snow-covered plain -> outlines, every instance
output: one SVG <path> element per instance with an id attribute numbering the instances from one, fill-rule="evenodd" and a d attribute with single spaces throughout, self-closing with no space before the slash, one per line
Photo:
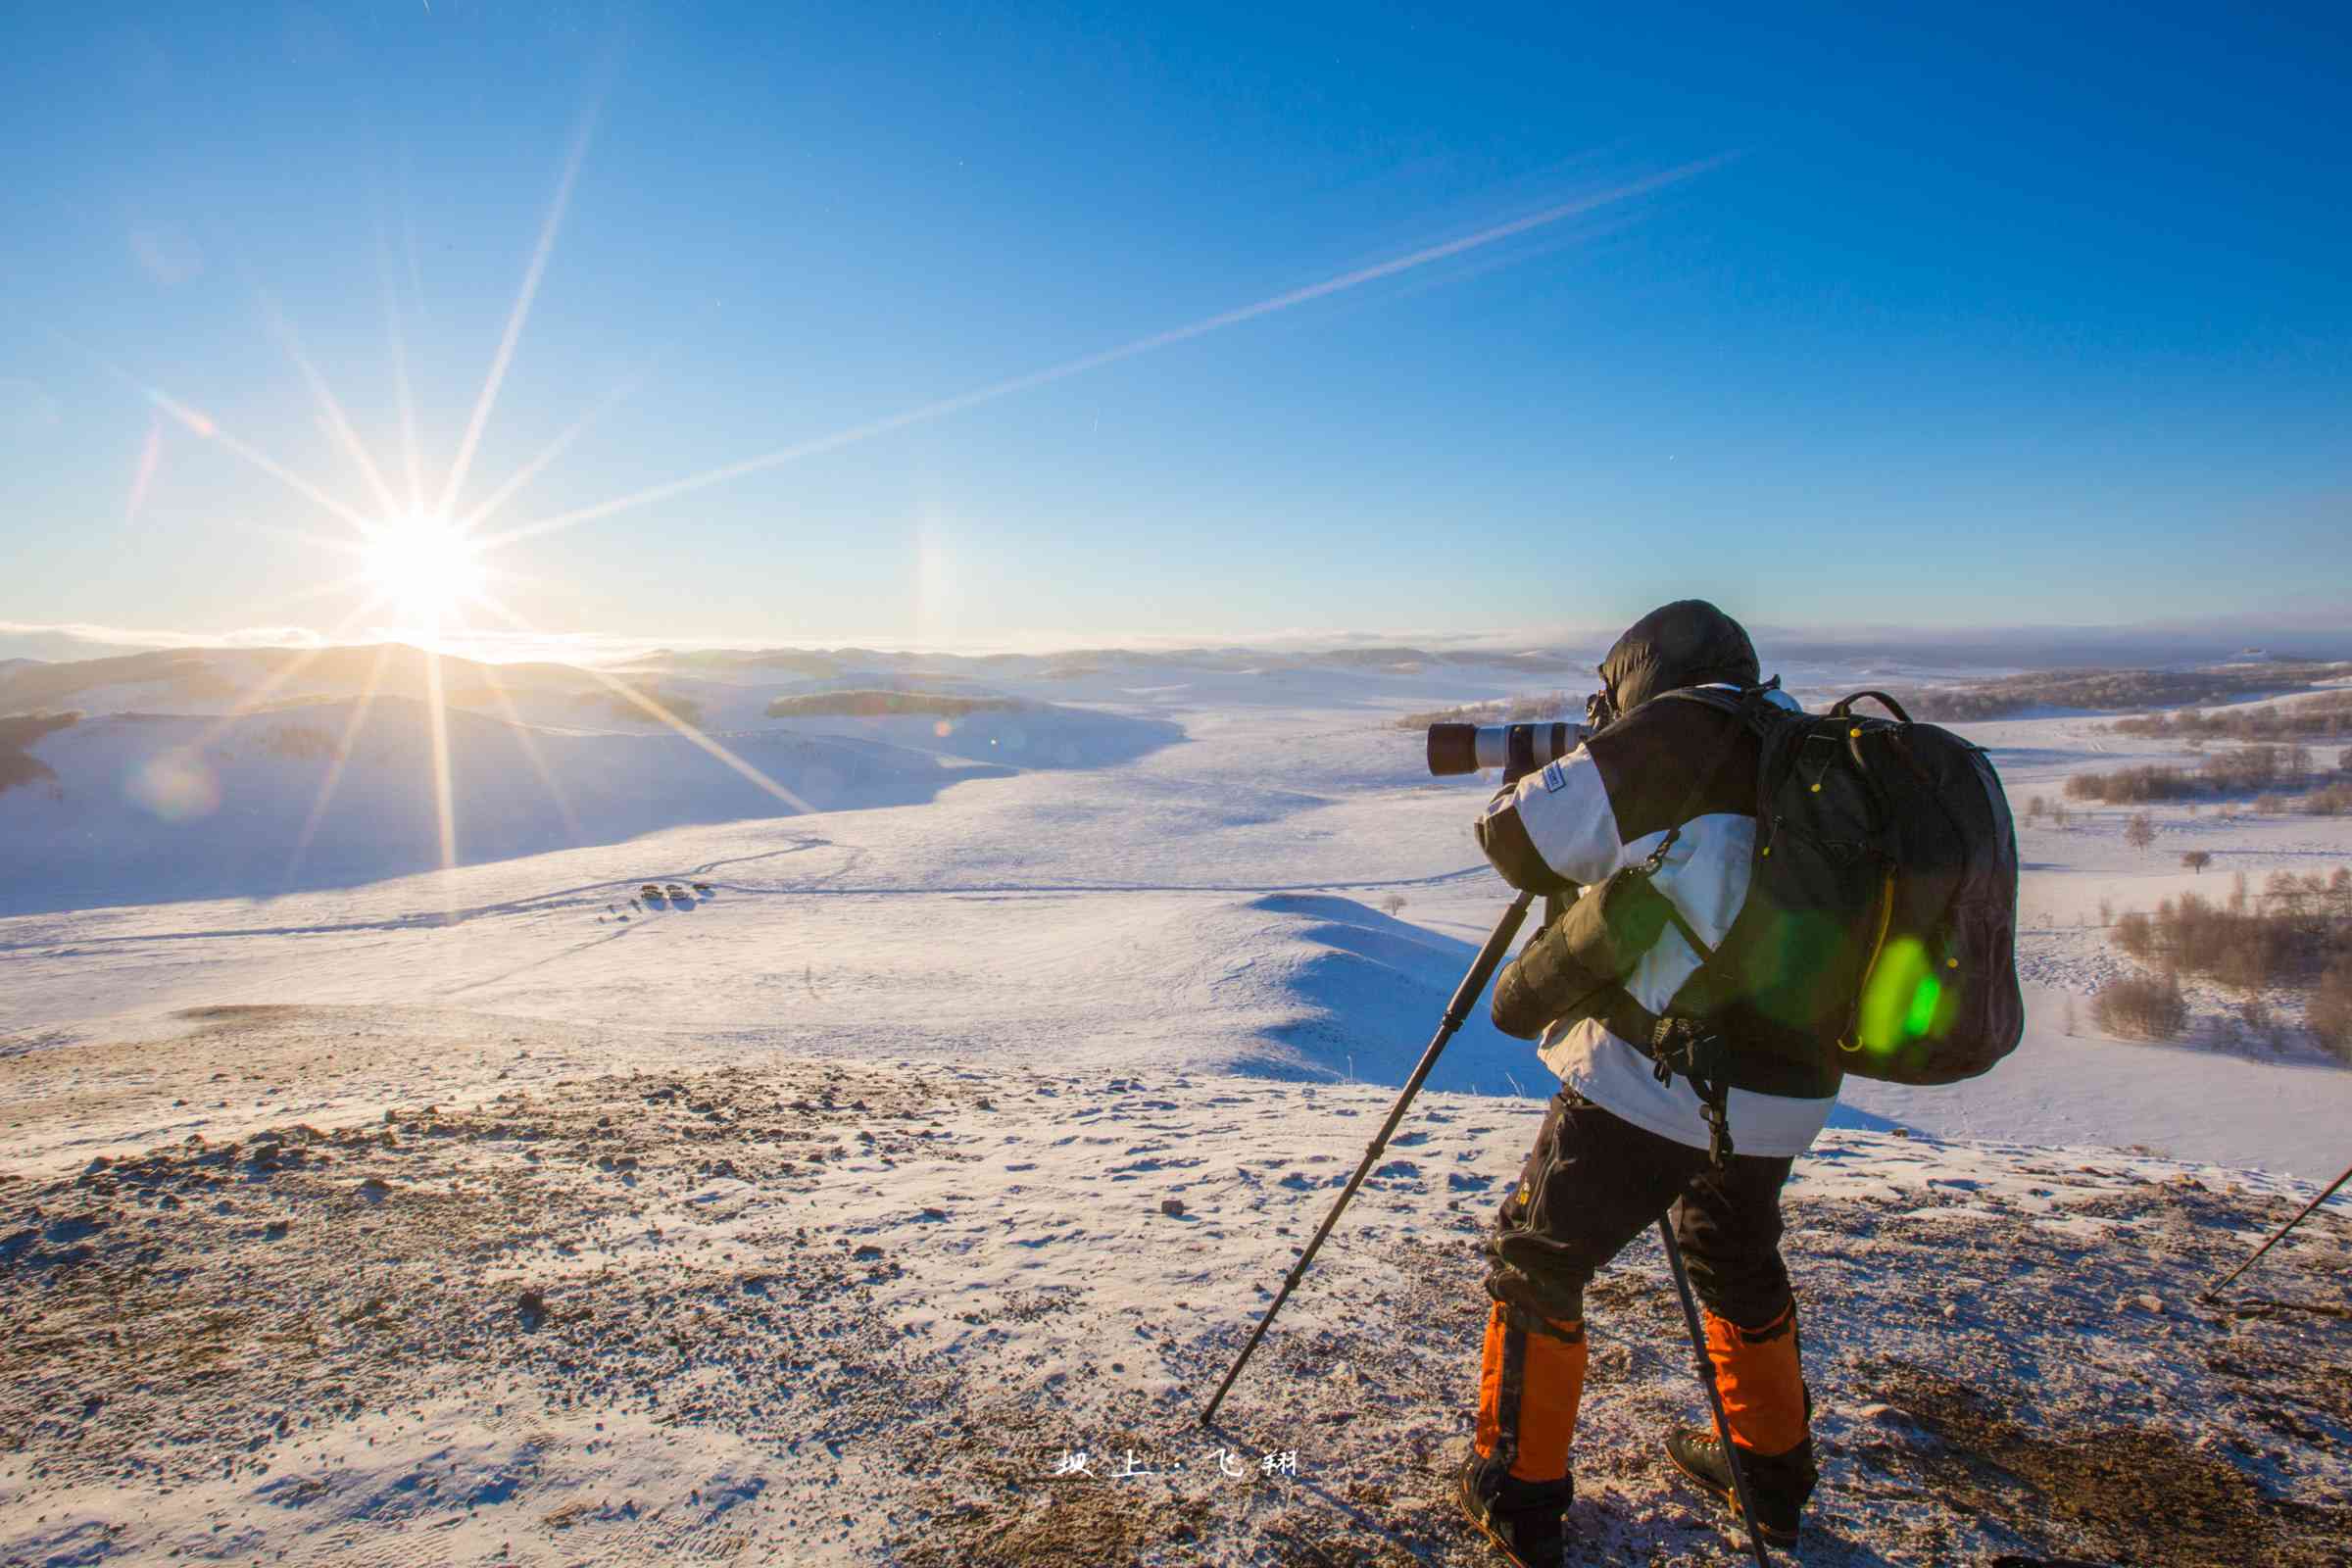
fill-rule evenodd
<path id="1" fill-rule="evenodd" d="M 359 710 L 355 689 L 221 723 L 204 689 L 34 742 L 54 780 L 0 793 L 1 1298 L 13 1358 L 0 1465 L 0 1561 L 1478 1562 L 1441 1494 L 1445 1446 L 1465 1432 L 1481 1312 L 1476 1236 L 1554 1085 L 1529 1049 L 1473 1021 L 1243 1382 L 1217 1434 L 1188 1424 L 1369 1136 L 1507 894 L 1468 841 L 1481 784 L 1427 779 L 1403 710 L 1567 685 L 1575 675 L 1496 665 L 1096 656 L 852 676 L 657 668 L 628 678 L 694 704 L 717 744 L 822 810 L 785 815 L 761 786 L 665 727 L 608 716 L 552 679 L 450 718 L 456 867 L 440 870 L 430 719 L 407 692 L 377 697 L 323 810 L 335 750 L 270 736 L 289 722 L 338 736 Z M 2021 808 L 2082 767 L 2176 757 L 2065 714 L 1978 725 L 2020 808 L 2030 1036 L 2015 1059 L 1975 1085 L 1915 1094 L 1860 1082 L 1791 1194 L 1789 1217 L 1830 1477 L 1804 1561 L 2337 1562 L 2352 1540 L 2352 1391 L 2339 1282 L 2352 1227 L 2326 1211 L 2248 1282 L 2255 1304 L 2197 1306 L 2192 1290 L 2352 1156 L 2352 1073 L 2305 1045 L 2242 1039 L 2216 995 L 2176 1047 L 2098 1039 L 2087 995 L 2120 965 L 2096 922 L 2182 888 L 2352 864 L 2346 820 L 2157 812 L 2156 848 L 2127 848 L 2120 809 L 2027 825 Z M 1579 1448 L 1585 1561 L 1730 1561 L 1740 1544 L 1666 1475 L 1655 1429 L 1697 1403 L 1654 1250 L 1631 1254 L 1595 1293 L 1596 1377 Z M 946 717 L 766 719 L 771 695 L 887 682 L 1023 704 Z M 1885 680 L 1828 666 L 1784 671 L 1802 696 Z M 633 906 L 644 881 L 708 884 L 709 894 Z M 2196 1519 L 2156 1530 L 2149 1509 L 2186 1496 Z M 1052 1476 L 1081 1446 L 1091 1475 Z"/>

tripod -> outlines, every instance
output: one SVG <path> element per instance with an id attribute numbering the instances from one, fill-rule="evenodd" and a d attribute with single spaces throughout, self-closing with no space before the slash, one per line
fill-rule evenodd
<path id="1" fill-rule="evenodd" d="M 1224 1397 L 1376 1162 L 1448 1043 L 1486 988 L 1529 911 L 1534 895 L 1522 891 L 1504 912 L 1448 1003 L 1439 1027 L 1383 1124 L 1369 1144 L 1356 1170 L 1285 1279 L 1283 1285 L 1200 1415 L 1200 1425 L 1210 1426 Z M 1682 1251 L 1668 1219 L 1660 1218 L 1660 1234 L 1680 1298 L 1717 1432 L 1727 1455 L 1738 1504 L 1759 1568 L 1769 1563 L 1750 1500 L 1740 1453 L 1732 1437 Z"/>

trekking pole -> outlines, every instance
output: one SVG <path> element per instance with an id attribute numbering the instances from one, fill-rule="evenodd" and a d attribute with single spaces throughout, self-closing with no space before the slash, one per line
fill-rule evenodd
<path id="1" fill-rule="evenodd" d="M 1452 1035 L 1457 1031 L 1489 982 L 1529 910 L 1535 894 L 1522 892 L 1507 908 L 1454 993 L 1436 1033 L 1349 1182 L 1299 1257 L 1200 1418 L 1201 1426 L 1207 1426 L 1277 1313 L 1298 1283 L 1338 1219 L 1375 1163 Z"/>
<path id="2" fill-rule="evenodd" d="M 2227 1275 L 2199 1294 L 2198 1300 L 2210 1300 L 2248 1269 L 2306 1217 L 2324 1203 L 2352 1177 L 2352 1167 L 2347 1167 L 2332 1183 L 2268 1238 L 2252 1254 Z"/>
<path id="3" fill-rule="evenodd" d="M 1678 1292 L 1718 1437 L 1724 1447 L 1739 1510 L 1747 1530 L 1754 1558 L 1760 1568 L 1770 1568 L 1759 1522 L 1752 1506 L 1743 1466 L 1731 1431 L 1719 1388 L 1715 1367 L 1706 1347 L 1702 1325 L 1683 1255 L 1669 1216 L 1659 1218 L 1659 1233 Z"/>

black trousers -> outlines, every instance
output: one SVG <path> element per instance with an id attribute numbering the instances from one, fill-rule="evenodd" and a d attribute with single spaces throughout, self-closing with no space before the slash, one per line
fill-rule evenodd
<path id="1" fill-rule="evenodd" d="M 1779 1244 L 1784 1230 L 1778 1197 L 1792 1168 L 1792 1159 L 1734 1154 L 1725 1170 L 1713 1168 L 1707 1153 L 1639 1128 L 1565 1088 L 1553 1099 L 1516 1189 L 1502 1201 L 1489 1246 L 1488 1292 L 1497 1300 L 1562 1323 L 1584 1318 L 1583 1291 L 1600 1268 L 1669 1211 L 1697 1294 L 1715 1315 L 1742 1328 L 1763 1329 L 1777 1320 L 1793 1301 Z"/>

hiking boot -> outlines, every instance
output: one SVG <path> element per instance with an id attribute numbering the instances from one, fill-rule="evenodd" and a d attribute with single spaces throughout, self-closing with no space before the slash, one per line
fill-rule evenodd
<path id="1" fill-rule="evenodd" d="M 1793 1544 L 1798 1535 L 1801 1513 L 1818 1477 L 1809 1437 L 1788 1452 L 1767 1456 L 1742 1448 L 1740 1457 L 1760 1533 L 1766 1541 L 1782 1545 Z M 1692 1429 L 1672 1433 L 1666 1444 L 1668 1453 L 1679 1470 L 1724 1502 L 1738 1516 L 1739 1510 L 1730 1465 L 1720 1441 L 1711 1429 Z"/>
<path id="2" fill-rule="evenodd" d="M 1466 1454 L 1458 1478 L 1457 1495 L 1465 1513 L 1516 1568 L 1561 1568 L 1565 1546 L 1564 1516 L 1573 1499 L 1573 1477 L 1545 1483 L 1527 1482 L 1509 1475 L 1506 1466 L 1472 1449 Z"/>

